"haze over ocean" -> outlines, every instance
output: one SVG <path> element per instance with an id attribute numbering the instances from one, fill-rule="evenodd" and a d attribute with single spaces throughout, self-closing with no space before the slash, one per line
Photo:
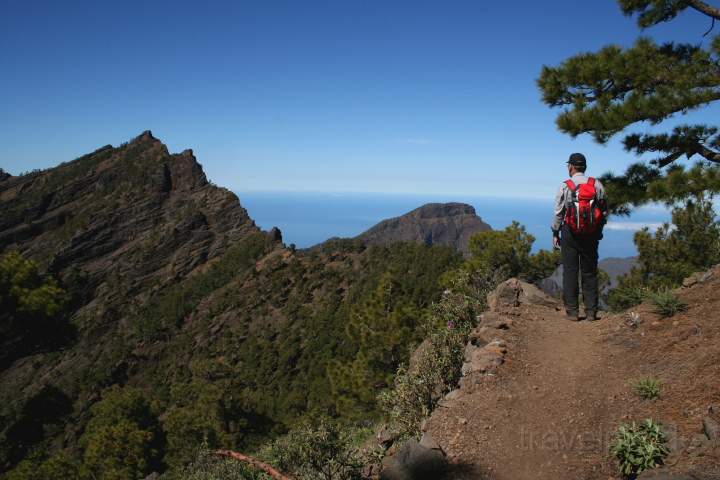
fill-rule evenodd
<path id="1" fill-rule="evenodd" d="M 494 229 L 502 229 L 516 219 L 536 238 L 534 250 L 551 248 L 550 224 L 552 217 L 552 197 L 545 200 L 456 195 L 365 193 L 292 192 L 266 192 L 236 192 L 242 204 L 260 227 L 266 230 L 276 226 L 281 230 L 285 244 L 293 243 L 299 248 L 306 248 L 333 237 L 354 237 L 382 220 L 402 215 L 426 203 L 433 202 L 461 202 L 473 205 L 478 215 Z M 653 228 L 670 219 L 670 211 L 662 206 L 648 206 L 637 210 L 629 217 L 611 217 L 599 250 L 600 258 L 633 256 L 637 253 L 633 240 L 634 233 L 644 225 Z"/>

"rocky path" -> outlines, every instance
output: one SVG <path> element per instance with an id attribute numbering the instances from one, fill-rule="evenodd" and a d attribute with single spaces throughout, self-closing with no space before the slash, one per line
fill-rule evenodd
<path id="1" fill-rule="evenodd" d="M 487 355 L 474 355 L 485 363 L 468 367 L 471 371 L 463 380 L 462 388 L 451 395 L 434 414 L 426 427 L 446 452 L 455 469 L 452 478 L 466 479 L 520 480 L 613 478 L 614 469 L 609 460 L 608 442 L 623 413 L 622 404 L 628 392 L 620 347 L 604 340 L 607 326 L 601 322 L 570 322 L 556 308 L 540 306 L 504 305 L 500 302 L 481 324 L 477 349 L 481 353 L 484 344 L 506 346 L 507 352 L 500 361 L 487 362 Z"/>

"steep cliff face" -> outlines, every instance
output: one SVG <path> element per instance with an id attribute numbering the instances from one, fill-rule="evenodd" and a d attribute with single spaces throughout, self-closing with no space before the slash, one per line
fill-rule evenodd
<path id="1" fill-rule="evenodd" d="M 410 241 L 422 243 L 429 245 L 451 245 L 464 254 L 469 254 L 469 242 L 470 236 L 476 233 L 491 230 L 490 225 L 486 224 L 476 213 L 474 208 L 470 205 L 461 203 L 429 203 L 399 217 L 384 220 L 361 234 L 356 238 L 369 245 L 385 244 L 396 241 Z"/>

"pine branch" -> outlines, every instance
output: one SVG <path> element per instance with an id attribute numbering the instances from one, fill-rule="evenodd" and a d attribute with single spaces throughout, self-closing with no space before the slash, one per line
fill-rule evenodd
<path id="1" fill-rule="evenodd" d="M 699 146 L 700 152 L 697 152 L 708 160 L 715 163 L 720 163 L 720 152 L 714 151 L 702 145 Z"/>
<path id="2" fill-rule="evenodd" d="M 714 28 L 716 19 L 714 18 L 713 17 L 711 24 L 711 25 L 707 31 L 703 34 L 703 37 L 706 37 L 713 29 Z"/>
<path id="3" fill-rule="evenodd" d="M 680 12 L 689 7 L 689 3 L 685 0 L 619 0 L 620 7 L 625 15 L 630 16 L 636 13 L 638 14 L 637 24 L 642 28 L 647 28 L 662 22 L 666 22 L 675 18 Z"/>
<path id="4" fill-rule="evenodd" d="M 689 159 L 695 155 L 699 155 L 711 162 L 720 163 L 720 153 L 711 149 L 708 145 L 714 146 L 718 143 L 717 128 L 704 125 L 682 125 L 674 128 L 672 134 L 643 135 L 635 134 L 628 135 L 623 141 L 626 151 L 633 151 L 637 156 L 649 152 L 663 153 L 664 155 L 651 162 L 659 167 L 665 167 L 684 155 Z"/>
<path id="5" fill-rule="evenodd" d="M 670 205 L 682 200 L 705 194 L 713 195 L 720 192 L 720 166 L 701 162 L 688 169 L 681 165 L 673 165 L 662 174 L 659 168 L 641 163 L 631 164 L 623 175 L 615 175 L 611 173 L 604 174 L 600 179 L 606 189 L 611 213 L 618 215 L 628 215 L 633 207 L 637 207 L 652 202 L 663 202 Z"/>
<path id="6" fill-rule="evenodd" d="M 629 166 L 623 175 L 617 175 L 610 173 L 606 173 L 599 178 L 606 190 L 609 203 L 608 207 L 611 213 L 618 215 L 629 215 L 632 207 L 636 207 L 647 203 L 652 200 L 648 199 L 647 190 L 650 183 L 662 177 L 662 174 L 658 168 L 641 163 L 637 163 Z"/>
<path id="7" fill-rule="evenodd" d="M 715 19 L 720 20 L 720 9 L 711 6 L 700 0 L 686 0 L 690 7 Z"/>
<path id="8" fill-rule="evenodd" d="M 671 154 L 664 157 L 661 157 L 650 162 L 653 164 L 657 165 L 660 169 L 670 164 L 682 156 L 684 152 L 675 152 Z"/>
<path id="9" fill-rule="evenodd" d="M 690 44 L 674 44 L 656 45 L 652 40 L 644 38 L 628 49 L 612 46 L 605 47 L 600 52 L 576 55 L 557 67 L 544 67 L 538 82 L 545 103 L 552 107 L 565 106 L 571 107 L 558 115 L 557 123 L 560 130 L 574 136 L 584 133 L 592 133 L 596 141 L 602 143 L 631 124 L 646 121 L 656 124 L 677 113 L 684 113 L 720 99 L 720 70 L 717 60 L 711 52 Z"/>

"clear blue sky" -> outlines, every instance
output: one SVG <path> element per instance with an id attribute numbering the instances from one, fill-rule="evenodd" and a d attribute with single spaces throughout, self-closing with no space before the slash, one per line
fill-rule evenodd
<path id="1" fill-rule="evenodd" d="M 116 145 L 149 128 L 174 151 L 192 148 L 212 181 L 237 191 L 264 190 L 363 191 L 528 196 L 551 196 L 565 173 L 564 161 L 573 150 L 586 152 L 592 173 L 622 169 L 631 159 L 615 141 L 603 148 L 587 138 L 572 139 L 556 131 L 553 112 L 542 103 L 535 82 L 543 64 L 553 65 L 580 51 L 596 50 L 609 43 L 630 44 L 641 34 L 632 20 L 622 15 L 615 1 L 393 1 L 389 0 L 142 2 L 0 0 L 0 166 L 13 173 L 52 166 L 109 143 Z M 688 11 L 673 23 L 644 32 L 658 39 L 700 42 L 710 20 Z M 684 120 L 716 118 L 720 111 L 713 107 Z"/>

